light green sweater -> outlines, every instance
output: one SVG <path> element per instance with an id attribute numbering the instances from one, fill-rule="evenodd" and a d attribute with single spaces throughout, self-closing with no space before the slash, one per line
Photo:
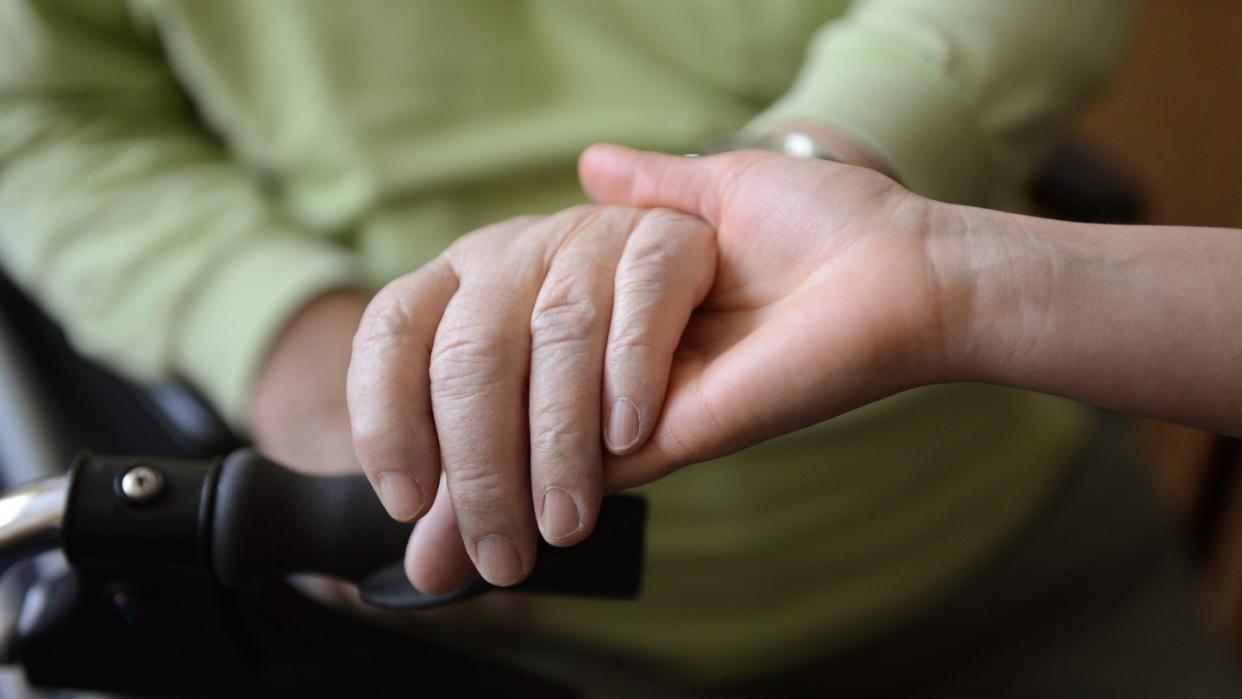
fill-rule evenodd
<path id="1" fill-rule="evenodd" d="M 1120 52 L 1134 5 L 1130 0 L 455 0 L 214 0 L 0 0 L 0 248 L 4 269 L 59 317 L 77 347 L 140 380 L 177 374 L 197 385 L 235 425 L 244 426 L 247 394 L 266 345 L 298 306 L 325 289 L 350 283 L 372 288 L 425 262 L 461 233 L 516 213 L 552 211 L 582 201 L 572 167 L 582 147 L 597 140 L 684 153 L 711 136 L 763 120 L 816 119 L 846 131 L 881 155 L 910 188 L 935 198 L 999 206 L 1011 205 L 1069 114 L 1099 87 Z M 653 511 L 647 590 L 640 603 L 538 602 L 538 618 L 547 628 L 655 658 L 689 672 L 734 676 L 799 660 L 875 630 L 937 597 L 1005 542 L 1047 494 L 1083 429 L 1079 410 L 1048 398 L 971 385 L 916 391 L 712 465 L 692 468 L 649 488 Z"/>

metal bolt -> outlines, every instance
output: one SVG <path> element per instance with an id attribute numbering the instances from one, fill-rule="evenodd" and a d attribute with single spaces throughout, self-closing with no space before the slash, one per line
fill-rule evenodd
<path id="1" fill-rule="evenodd" d="M 132 502 L 139 503 L 147 502 L 158 496 L 162 491 L 164 482 L 161 472 L 149 466 L 141 465 L 130 469 L 121 477 L 120 488 L 124 496 Z"/>

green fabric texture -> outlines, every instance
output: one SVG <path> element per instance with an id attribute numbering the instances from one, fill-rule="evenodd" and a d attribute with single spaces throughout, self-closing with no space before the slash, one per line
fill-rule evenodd
<path id="1" fill-rule="evenodd" d="M 809 58 L 794 87 L 756 120 L 758 125 L 795 119 L 819 119 L 851 134 L 884 158 L 900 180 L 915 191 L 939 200 L 1001 208 L 1019 205 L 1025 185 L 1078 106 L 1098 91 L 1110 75 L 1130 34 L 1138 2 L 1131 0 L 1108 2 L 995 2 L 991 0 L 865 0 L 856 3 L 844 21 L 827 24 L 814 39 Z"/>
<path id="2" fill-rule="evenodd" d="M 179 375 L 195 384 L 241 430 L 254 374 L 280 325 L 315 294 L 347 284 L 373 289 L 433 258 L 458 235 L 511 215 L 549 212 L 584 201 L 573 172 L 578 153 L 590 142 L 607 141 L 669 152 L 689 152 L 714 134 L 793 119 L 818 120 L 844 130 L 885 157 L 905 184 L 931 197 L 994 206 L 1011 205 L 1069 114 L 1098 87 L 1119 54 L 1135 3 L 1125 0 L 693 0 L 355 1 L 0 0 L 0 256 L 5 270 L 61 320 L 76 347 L 141 381 Z M 682 671 L 714 677 L 758 672 L 860 637 L 933 599 L 998 549 L 1038 506 L 1083 430 L 1080 409 L 1050 398 L 978 386 L 952 386 L 912 392 L 754 450 L 694 468 L 646 488 L 654 504 L 648 592 L 636 604 L 536 601 L 537 619 L 547 630 L 660 660 Z"/>

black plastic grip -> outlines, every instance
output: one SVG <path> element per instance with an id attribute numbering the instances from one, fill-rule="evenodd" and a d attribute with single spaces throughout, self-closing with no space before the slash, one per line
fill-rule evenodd
<path id="1" fill-rule="evenodd" d="M 641 586 L 644 551 L 645 500 L 636 496 L 614 495 L 603 500 L 595 528 L 587 539 L 570 548 L 559 548 L 539 541 L 535 566 L 527 578 L 511 588 L 496 588 L 477 576 L 456 590 L 437 596 L 425 595 L 410 584 L 399 562 L 383 568 L 361 581 L 360 590 L 363 600 L 377 607 L 408 609 L 425 609 L 464 600 L 491 591 L 499 590 L 557 595 L 617 598 L 634 598 Z"/>
<path id="2" fill-rule="evenodd" d="M 511 588 L 494 588 L 477 578 L 449 595 L 425 597 L 406 581 L 401 568 L 405 545 L 413 525 L 395 522 L 388 516 L 363 476 L 313 477 L 297 474 L 245 448 L 232 453 L 221 465 L 217 479 L 212 520 L 211 556 L 216 578 L 233 588 L 298 573 L 320 573 L 361 584 L 365 600 L 381 606 L 415 608 L 436 606 L 495 589 L 575 595 L 631 597 L 638 593 L 643 559 L 645 502 L 631 495 L 606 497 L 593 535 L 574 547 L 557 550 L 542 544 L 533 571 L 526 581 Z"/>
<path id="3" fill-rule="evenodd" d="M 401 558 L 412 526 L 389 518 L 363 476 L 315 477 L 301 475 L 270 461 L 251 450 L 243 449 L 233 452 L 222 464 L 217 483 L 212 532 L 212 559 L 216 577 L 224 584 L 236 587 L 258 580 L 310 572 L 356 581 L 376 569 Z"/>

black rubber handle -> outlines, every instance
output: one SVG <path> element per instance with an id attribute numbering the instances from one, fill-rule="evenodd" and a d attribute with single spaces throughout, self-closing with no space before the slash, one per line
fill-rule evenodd
<path id="1" fill-rule="evenodd" d="M 412 525 L 400 523 L 388 517 L 364 476 L 313 477 L 300 474 L 274 463 L 250 449 L 239 449 L 225 459 L 218 476 L 211 538 L 212 564 L 217 578 L 226 585 L 236 587 L 258 580 L 282 577 L 295 573 L 317 573 L 354 581 L 402 556 Z"/>
<path id="2" fill-rule="evenodd" d="M 323 574 L 362 584 L 367 598 L 385 606 L 420 608 L 446 603 L 492 588 L 476 580 L 457 592 L 437 598 L 422 597 L 403 578 L 400 565 L 412 526 L 389 519 L 364 476 L 312 477 L 293 472 L 245 448 L 232 453 L 220 467 L 214 500 L 210 549 L 213 569 L 220 582 L 235 587 L 296 573 Z M 528 581 L 509 589 L 564 594 L 625 597 L 636 595 L 641 576 L 645 507 L 640 499 L 629 496 L 607 498 L 593 535 L 577 546 L 552 552 L 543 547 Z"/>
<path id="3" fill-rule="evenodd" d="M 506 588 L 495 588 L 478 576 L 458 589 L 437 597 L 425 595 L 409 584 L 400 561 L 383 568 L 361 580 L 360 589 L 363 600 L 375 606 L 405 609 L 425 609 L 464 600 L 486 592 L 498 590 L 572 596 L 631 598 L 637 596 L 641 583 L 644 550 L 645 500 L 636 496 L 616 495 L 604 499 L 595 529 L 586 540 L 570 548 L 556 548 L 540 540 L 535 565 L 530 575 L 518 585 Z"/>

